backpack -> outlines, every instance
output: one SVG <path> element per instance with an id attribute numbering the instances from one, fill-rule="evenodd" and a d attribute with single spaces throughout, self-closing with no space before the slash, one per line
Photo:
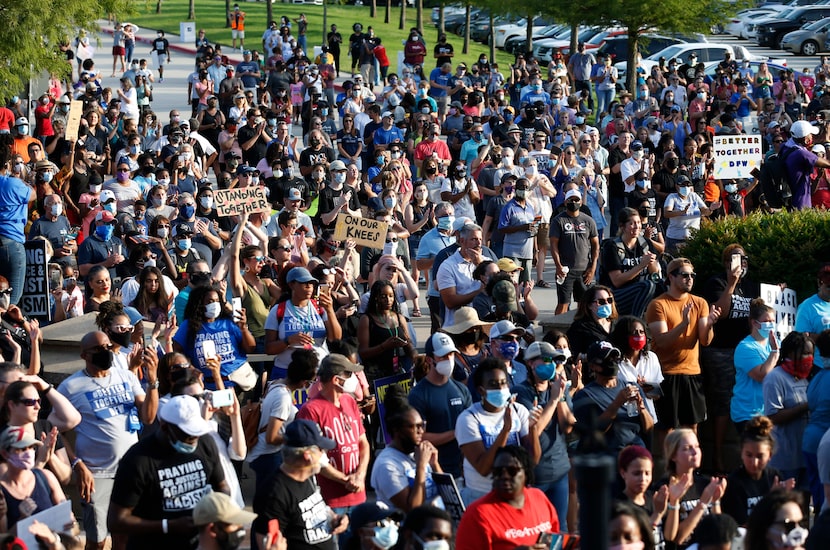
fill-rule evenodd
<path id="1" fill-rule="evenodd" d="M 769 208 L 774 209 L 791 208 L 791 203 L 792 191 L 789 176 L 785 162 L 790 153 L 794 151 L 792 148 L 782 149 L 780 153 L 771 155 L 761 166 L 759 177 L 759 182 L 761 187 L 762 201 L 766 203 Z"/>

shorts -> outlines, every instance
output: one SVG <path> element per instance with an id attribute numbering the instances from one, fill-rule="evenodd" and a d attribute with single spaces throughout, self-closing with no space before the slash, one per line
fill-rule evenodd
<path id="1" fill-rule="evenodd" d="M 92 495 L 92 501 L 88 503 L 82 501 L 83 517 L 83 525 L 87 539 L 93 540 L 99 543 L 105 541 L 108 535 L 107 519 L 111 496 L 114 484 L 114 478 L 107 478 L 99 477 L 94 475 L 94 491 Z"/>
<path id="2" fill-rule="evenodd" d="M 232 29 L 232 38 L 234 39 L 238 38 L 243 39 L 245 38 L 245 32 L 244 30 L 240 30 Z"/>
<path id="3" fill-rule="evenodd" d="M 126 55 L 126 51 L 125 47 L 121 46 L 113 46 L 112 51 L 112 55 L 115 56 L 122 56 Z"/>
<path id="4" fill-rule="evenodd" d="M 704 347 L 700 348 L 700 361 L 708 410 L 712 417 L 730 416 L 731 412 L 730 407 L 734 387 L 736 380 L 736 370 L 734 364 L 734 349 Z"/>
<path id="5" fill-rule="evenodd" d="M 550 223 L 539 223 L 538 230 L 536 236 L 536 244 L 537 248 L 542 248 L 549 249 L 550 245 L 549 227 Z"/>
<path id="6" fill-rule="evenodd" d="M 167 59 L 166 54 L 163 52 L 154 52 L 155 59 L 156 65 L 158 68 L 163 67 Z"/>
<path id="7" fill-rule="evenodd" d="M 566 275 L 564 282 L 562 284 L 556 283 L 558 304 L 570 304 L 572 295 L 575 301 L 579 302 L 587 289 L 587 287 L 584 283 L 583 279 L 584 271 L 578 272 L 571 269 Z"/>
<path id="8" fill-rule="evenodd" d="M 688 426 L 701 423 L 707 418 L 705 397 L 703 389 L 702 375 L 666 375 L 661 385 L 663 396 L 654 402 L 658 418 L 658 428 L 664 430 L 674 429 L 683 426 Z"/>

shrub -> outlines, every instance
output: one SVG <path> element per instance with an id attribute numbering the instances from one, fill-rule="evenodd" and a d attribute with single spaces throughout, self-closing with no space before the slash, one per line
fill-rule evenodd
<path id="1" fill-rule="evenodd" d="M 821 262 L 830 261 L 830 212 L 810 209 L 794 212 L 782 212 L 773 214 L 753 213 L 743 219 L 729 217 L 710 222 L 704 221 L 700 229 L 689 240 L 683 251 L 683 255 L 691 260 L 698 275 L 698 292 L 703 288 L 703 284 L 710 276 L 723 273 L 724 268 L 721 262 L 722 251 L 729 243 L 740 243 L 749 256 L 749 277 L 754 281 L 773 284 L 783 282 L 796 291 L 799 302 L 814 294 L 816 290 L 816 273 Z"/>

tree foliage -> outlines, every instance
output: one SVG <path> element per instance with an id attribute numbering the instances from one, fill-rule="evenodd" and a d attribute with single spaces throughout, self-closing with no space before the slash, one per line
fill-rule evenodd
<path id="1" fill-rule="evenodd" d="M 0 0 L 0 11 L 4 26 L 0 48 L 0 96 L 7 97 L 17 95 L 24 89 L 30 78 L 38 76 L 45 72 L 68 76 L 70 69 L 63 52 L 58 49 L 61 43 L 73 43 L 79 29 L 95 30 L 96 20 L 109 14 L 122 18 L 131 13 L 128 0 L 5 0 Z M 97 45 L 98 50 L 103 46 Z"/>

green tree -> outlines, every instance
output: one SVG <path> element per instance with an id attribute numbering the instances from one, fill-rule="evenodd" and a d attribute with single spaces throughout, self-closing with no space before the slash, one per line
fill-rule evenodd
<path id="1" fill-rule="evenodd" d="M 119 21 L 124 21 L 131 13 L 127 0 L 45 0 L 7 1 L 0 2 L 4 26 L 3 37 L 0 41 L 0 85 L 0 96 L 9 97 L 20 94 L 30 79 L 44 73 L 51 73 L 69 77 L 71 69 L 60 49 L 60 44 L 68 44 L 74 49 L 73 41 L 81 28 L 93 30 L 97 19 L 110 13 Z"/>

